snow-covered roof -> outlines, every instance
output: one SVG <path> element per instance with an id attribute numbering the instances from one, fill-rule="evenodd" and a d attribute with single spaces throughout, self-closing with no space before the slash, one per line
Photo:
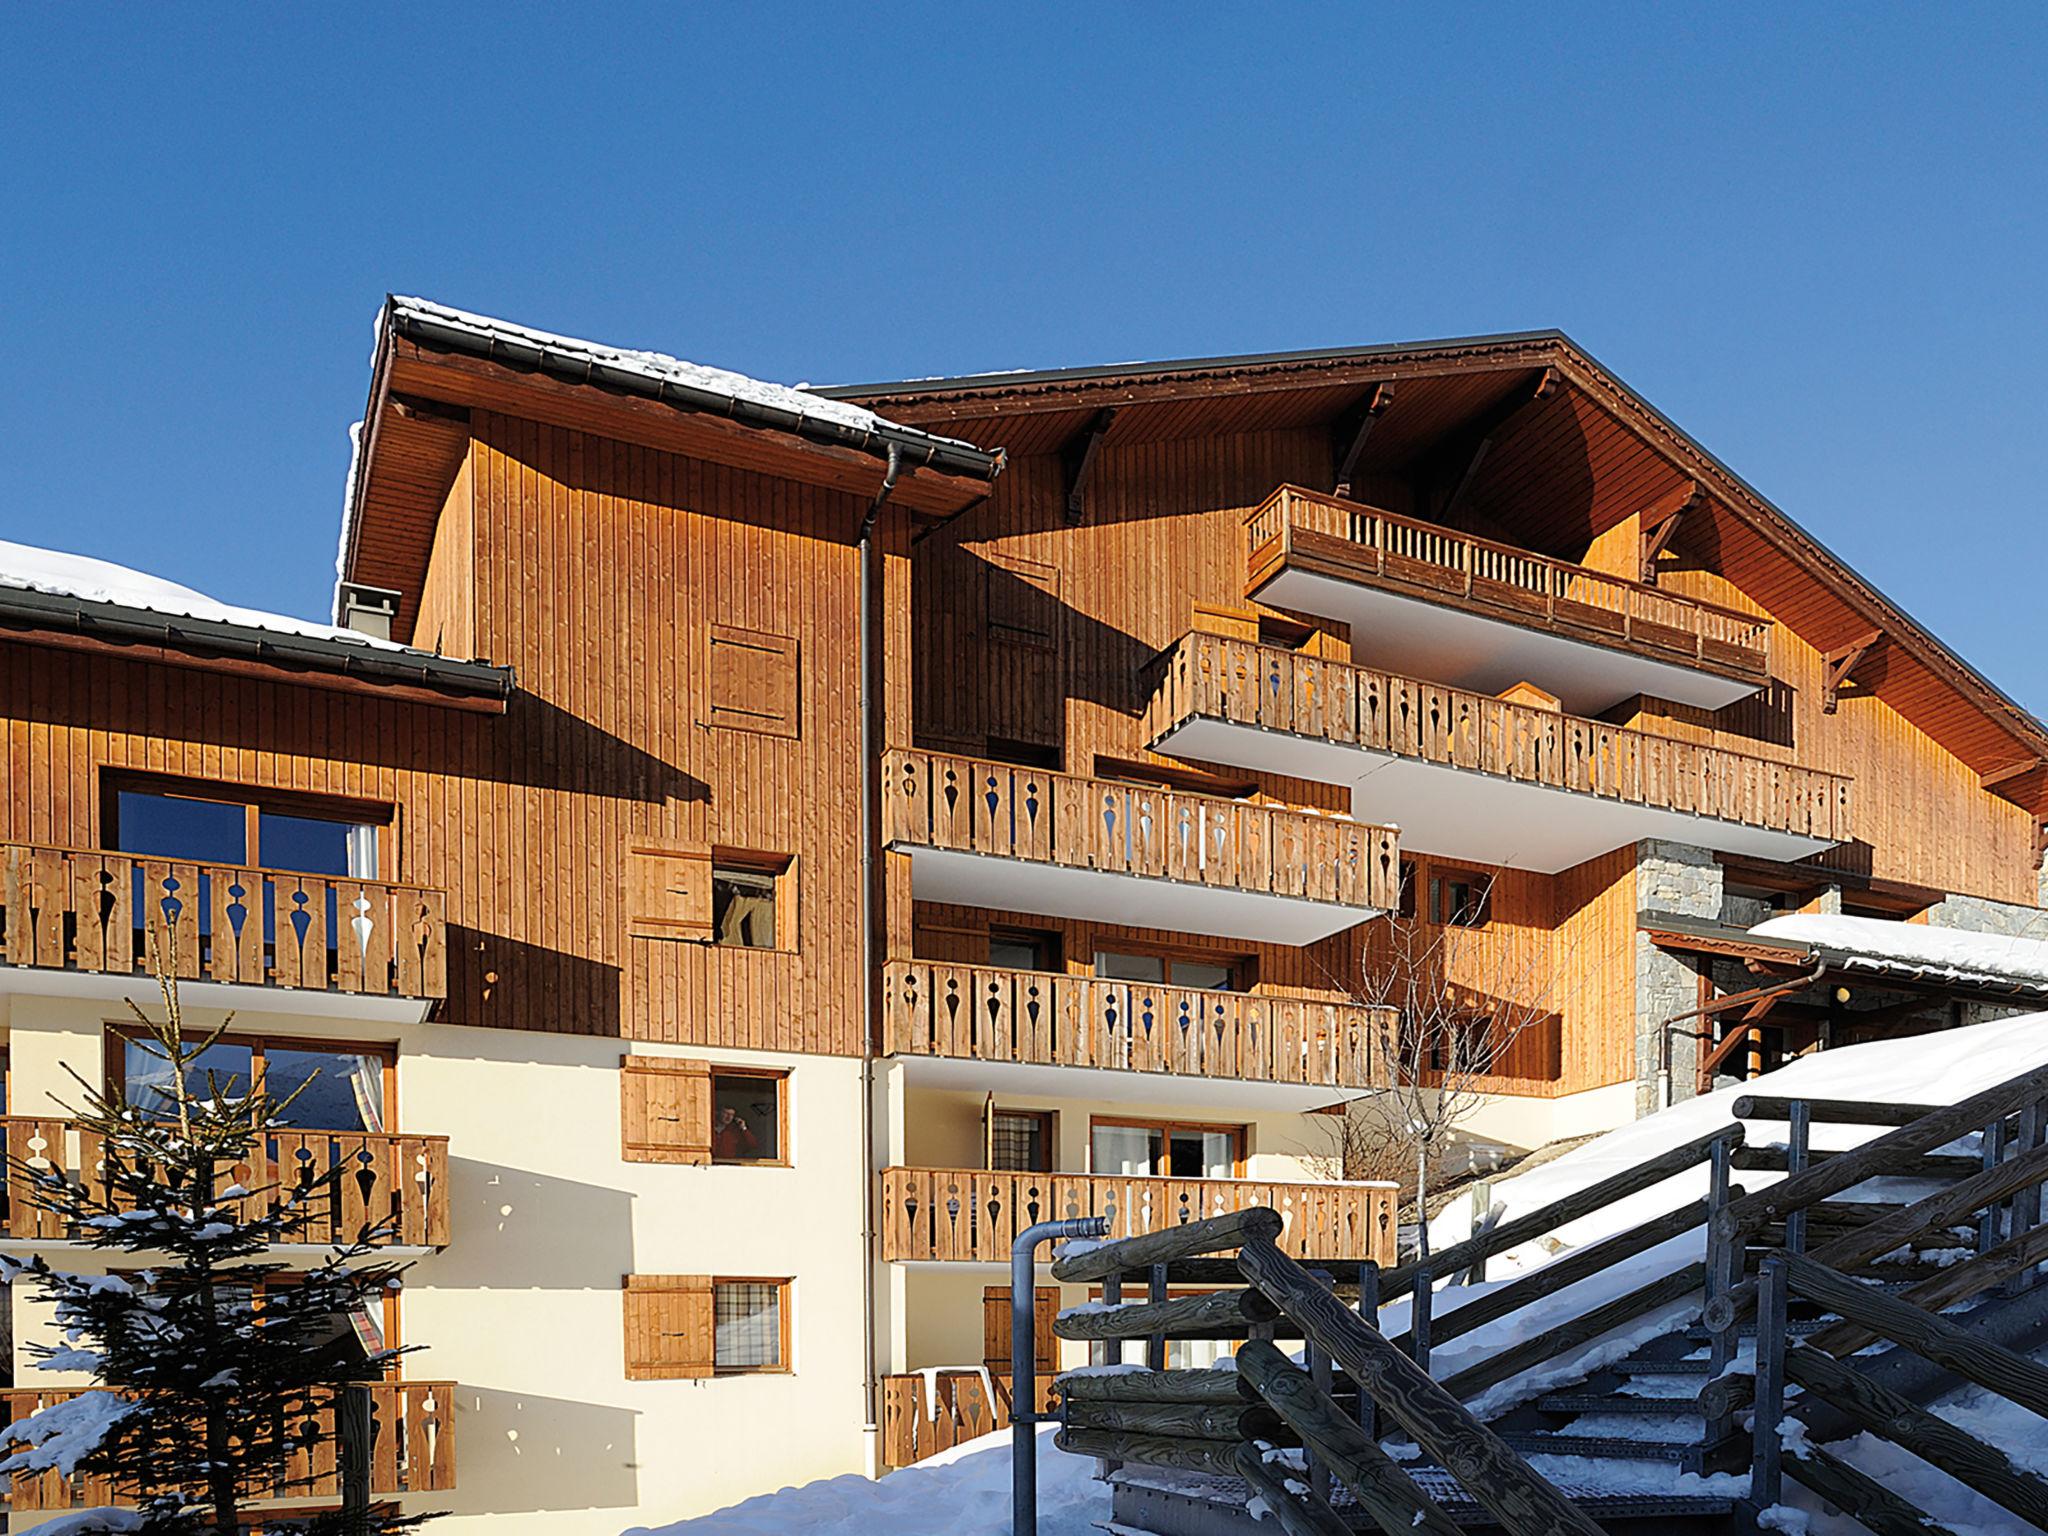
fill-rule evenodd
<path id="1" fill-rule="evenodd" d="M 0 586 L 51 594 L 171 616 L 200 619 L 246 628 L 336 641 L 403 654 L 411 648 L 334 625 L 221 602 L 190 587 L 104 560 L 0 540 Z"/>
<path id="2" fill-rule="evenodd" d="M 1850 966 L 1920 978 L 1983 985 L 2015 983 L 2048 989 L 2048 912 L 2042 913 L 2042 938 L 1999 935 L 1873 918 L 1828 914 L 1789 914 L 1767 920 L 1751 929 L 1751 935 L 1845 953 Z"/>
<path id="3" fill-rule="evenodd" d="M 147 627 L 161 641 L 256 651 L 332 669 L 399 675 L 469 687 L 505 675 L 485 664 L 456 662 L 333 624 L 226 603 L 190 587 L 107 560 L 0 540 L 0 605 L 31 623 L 59 623 L 86 630 L 109 630 L 124 619 L 131 630 Z M 30 594 L 57 602 L 8 601 L 8 594 Z"/>
<path id="4" fill-rule="evenodd" d="M 993 457 L 973 444 L 892 422 L 865 407 L 819 394 L 802 385 L 786 385 L 644 349 L 623 348 L 551 332 L 447 306 L 421 297 L 395 296 L 390 300 L 390 318 L 403 329 L 427 331 L 537 363 L 542 355 L 554 360 L 570 360 L 591 372 L 593 382 L 604 382 L 605 374 L 621 374 L 734 403 L 750 405 L 789 417 L 788 430 L 798 430 L 804 422 L 828 423 L 850 433 L 880 438 L 892 435 L 981 458 Z"/>

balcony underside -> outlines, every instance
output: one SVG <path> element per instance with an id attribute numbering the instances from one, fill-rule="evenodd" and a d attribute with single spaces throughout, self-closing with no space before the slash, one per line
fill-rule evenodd
<path id="1" fill-rule="evenodd" d="M 1249 1108 L 1274 1112 L 1311 1112 L 1368 1094 L 1373 1090 L 1312 1084 L 1160 1073 L 1140 1073 L 1113 1069 L 907 1055 L 888 1057 L 902 1066 L 907 1084 L 917 1088 L 1115 1103 L 1222 1110 Z"/>
<path id="2" fill-rule="evenodd" d="M 1718 709 L 1756 692 L 1759 684 L 1640 655 L 1624 646 L 1548 632 L 1301 568 L 1298 557 L 1251 593 L 1258 601 L 1279 608 L 1336 619 L 1351 625 L 1357 663 L 1494 695 L 1525 680 L 1557 696 L 1566 712 L 1593 716 L 1638 693 L 1707 709 Z"/>
<path id="3" fill-rule="evenodd" d="M 242 1015 L 270 1014 L 380 1024 L 414 1024 L 429 1020 L 437 1004 L 432 1000 L 279 986 L 268 982 L 221 982 L 180 979 L 179 996 L 184 1007 L 232 1011 Z M 93 999 L 112 1004 L 126 1017 L 125 1001 L 133 999 L 154 1008 L 159 1001 L 159 984 L 153 976 L 111 974 L 51 967 L 0 964 L 0 998 L 12 995 Z"/>
<path id="4" fill-rule="evenodd" d="M 1344 931 L 1376 915 L 1376 909 L 1082 867 L 1054 865 L 897 842 L 890 849 L 909 854 L 915 899 L 1146 927 L 1224 938 L 1302 946 Z"/>
<path id="5" fill-rule="evenodd" d="M 1185 722 L 1155 742 L 1155 749 L 1181 757 L 1354 786 L 1354 814 L 1399 825 L 1403 849 L 1551 874 L 1645 838 L 1666 839 L 1715 850 L 1783 861 L 1798 860 L 1834 845 L 1825 839 L 1676 811 L 1390 754 L 1353 744 L 1319 741 L 1249 725 L 1199 719 Z"/>

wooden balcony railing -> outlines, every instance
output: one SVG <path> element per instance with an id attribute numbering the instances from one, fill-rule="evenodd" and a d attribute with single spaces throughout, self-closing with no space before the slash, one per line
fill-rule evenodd
<path id="1" fill-rule="evenodd" d="M 0 845 L 0 959 L 9 964 L 123 976 L 150 975 L 152 943 L 181 979 L 282 987 L 380 997 L 439 999 L 447 995 L 445 896 L 426 887 L 50 847 Z"/>
<path id="2" fill-rule="evenodd" d="M 1101 1068 L 1354 1089 L 1388 1086 L 1395 1009 L 928 961 L 892 961 L 885 967 L 885 1049 L 889 1054 Z"/>
<path id="3" fill-rule="evenodd" d="M 1255 589 L 1290 564 L 1536 628 L 1757 682 L 1767 682 L 1771 623 L 1730 608 L 1294 486 L 1282 486 L 1247 518 L 1248 590 Z"/>
<path id="4" fill-rule="evenodd" d="M 1275 807 L 923 751 L 898 749 L 887 754 L 883 787 L 885 837 L 889 842 L 1334 904 L 1364 910 L 1390 909 L 1398 891 L 1398 835 L 1396 829 Z"/>
<path id="5" fill-rule="evenodd" d="M 1296 1258 L 1394 1260 L 1394 1187 L 1372 1184 L 1022 1173 L 975 1170 L 890 1167 L 881 1173 L 883 1258 L 890 1261 L 943 1260 L 1007 1263 L 1015 1235 L 1037 1221 L 1100 1215 L 1110 1219 L 1109 1239 L 1137 1235 L 1255 1205 L 1268 1205 L 1281 1212 L 1286 1223 L 1279 1246 Z"/>
<path id="6" fill-rule="evenodd" d="M 387 1381 L 370 1384 L 372 1411 L 371 1494 L 381 1496 L 450 1490 L 456 1486 L 455 1437 L 455 1382 Z M 282 1487 L 251 1490 L 244 1496 L 257 1500 L 276 1498 L 338 1498 L 341 1492 L 337 1463 L 338 1431 L 332 1406 L 316 1413 L 314 1440 L 294 1458 Z M 4 1498 L 15 1513 L 106 1507 L 122 1504 L 108 1478 L 80 1476 L 67 1479 L 54 1470 L 15 1478 Z M 9 1390 L 0 1394 L 11 1424 L 41 1409 L 78 1396 L 86 1389 Z"/>
<path id="7" fill-rule="evenodd" d="M 1852 781 L 1844 776 L 1665 737 L 1249 642 L 1192 632 L 1167 652 L 1146 720 L 1146 740 L 1155 741 L 1189 720 L 1214 721 L 1260 728 L 1654 808 L 1838 842 L 1852 838 Z"/>
<path id="8" fill-rule="evenodd" d="M 888 1375 L 882 1378 L 883 1415 L 882 1456 L 884 1467 L 894 1469 L 919 1462 L 972 1439 L 1011 1426 L 1010 1384 L 1006 1373 L 962 1368 Z M 1036 1376 L 1037 1407 L 1042 1413 L 1054 1407 L 1054 1372 Z"/>
<path id="9" fill-rule="evenodd" d="M 294 1130 L 271 1135 L 259 1162 L 218 1170 L 222 1189 L 239 1183 L 266 1214 L 294 1195 L 311 1222 L 298 1241 L 323 1247 L 353 1240 L 365 1227 L 374 1228 L 376 1245 L 441 1249 L 450 1239 L 447 1136 Z M 61 1118 L 0 1116 L 9 1161 L 0 1174 L 0 1238 L 31 1241 L 63 1241 L 69 1237 L 59 1217 L 25 1197 L 16 1168 L 21 1164 L 56 1169 L 75 1182 L 99 1177 L 103 1161 L 99 1137 Z M 339 1168 L 340 1175 L 315 1188 L 315 1181 Z"/>

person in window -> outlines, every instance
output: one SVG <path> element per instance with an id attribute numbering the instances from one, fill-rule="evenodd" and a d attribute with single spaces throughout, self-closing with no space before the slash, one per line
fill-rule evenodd
<path id="1" fill-rule="evenodd" d="M 759 1141 L 743 1116 L 729 1105 L 719 1107 L 714 1120 L 712 1143 L 712 1153 L 715 1161 L 733 1161 L 759 1157 Z"/>

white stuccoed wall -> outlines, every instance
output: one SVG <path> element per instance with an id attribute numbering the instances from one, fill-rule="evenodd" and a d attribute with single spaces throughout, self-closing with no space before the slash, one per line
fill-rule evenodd
<path id="1" fill-rule="evenodd" d="M 404 1342 L 429 1346 L 405 1362 L 409 1378 L 457 1381 L 458 1490 L 405 1500 L 406 1508 L 449 1510 L 437 1532 L 603 1536 L 705 1512 L 772 1487 L 863 1469 L 860 1063 L 846 1059 L 634 1044 L 633 1051 L 790 1068 L 792 1168 L 681 1168 L 621 1161 L 617 1040 L 429 1025 L 377 1026 L 242 1010 L 234 1027 L 253 1032 L 397 1041 L 399 1127 L 450 1137 L 451 1247 L 413 1267 L 400 1305 Z M 791 1374 L 630 1383 L 624 1377 L 622 1277 L 631 1272 L 793 1277 Z M 102 1025 L 126 1015 L 119 1004 L 16 994 L 6 1004 L 14 1113 L 54 1113 L 48 1094 L 73 1094 L 64 1063 L 95 1081 L 102 1071 Z M 16 1300 L 18 1338 L 52 1337 L 24 1300 Z M 17 1382 L 64 1386 L 65 1377 L 28 1370 L 17 1355 Z M 222 1015 L 192 1008 L 187 1027 L 211 1027 Z M 26 1513 L 11 1528 L 26 1529 L 45 1516 Z"/>

